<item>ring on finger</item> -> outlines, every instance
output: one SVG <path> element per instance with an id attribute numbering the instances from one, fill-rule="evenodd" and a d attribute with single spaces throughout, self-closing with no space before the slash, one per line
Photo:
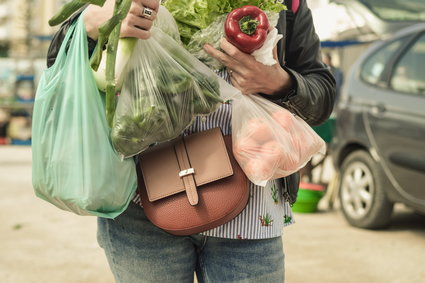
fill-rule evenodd
<path id="1" fill-rule="evenodd" d="M 152 16 L 153 12 L 153 10 L 149 8 L 145 7 L 144 7 L 142 12 L 142 16 L 148 18 Z"/>

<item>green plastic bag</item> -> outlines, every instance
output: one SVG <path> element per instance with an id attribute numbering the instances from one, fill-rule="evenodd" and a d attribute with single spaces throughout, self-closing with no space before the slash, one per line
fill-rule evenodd
<path id="1" fill-rule="evenodd" d="M 32 180 L 35 194 L 42 199 L 49 202 L 62 209 L 81 215 L 94 215 L 107 218 L 114 218 L 125 210 L 134 195 L 137 185 L 137 177 L 135 164 L 132 159 L 122 160 L 114 150 L 110 138 L 110 131 L 106 120 L 103 99 L 97 88 L 90 66 L 88 55 L 87 38 L 82 16 L 69 29 L 58 54 L 55 64 L 48 69 L 44 71 L 37 89 L 33 113 L 32 138 Z M 65 46 L 70 41 L 69 51 L 65 52 Z"/>

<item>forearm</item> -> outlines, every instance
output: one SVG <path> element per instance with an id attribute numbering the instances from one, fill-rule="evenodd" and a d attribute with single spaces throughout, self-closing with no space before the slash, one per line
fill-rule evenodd
<path id="1" fill-rule="evenodd" d="M 286 47 L 286 63 L 281 65 L 292 79 L 292 90 L 288 92 L 286 89 L 282 89 L 273 96 L 268 98 L 275 100 L 278 104 L 282 103 L 286 107 L 290 108 L 310 124 L 315 125 L 322 123 L 329 117 L 333 109 L 335 93 L 335 82 L 333 76 L 322 62 L 321 58 L 320 41 L 315 31 L 311 14 L 305 1 L 301 1 L 300 7 L 296 15 L 292 31 L 289 31 L 288 43 Z"/>
<path id="2" fill-rule="evenodd" d="M 88 37 L 94 40 L 97 40 L 99 33 L 99 27 L 104 23 L 110 18 L 112 17 L 113 13 L 113 9 L 115 4 L 115 0 L 107 0 L 102 7 L 94 5 L 89 5 L 86 9 L 84 16 L 84 22 L 86 29 Z"/>
<path id="3" fill-rule="evenodd" d="M 290 108 L 307 122 L 311 125 L 317 125 L 326 121 L 332 112 L 334 103 L 335 91 L 335 83 L 331 73 L 321 70 L 313 71 L 311 74 L 301 74 L 294 71 L 290 71 L 296 80 L 297 87 L 293 94 L 286 99 L 285 105 Z"/>
<path id="4" fill-rule="evenodd" d="M 90 58 L 96 46 L 96 45 L 99 34 L 99 28 L 111 18 L 112 16 L 115 4 L 115 0 L 107 0 L 102 7 L 95 5 L 86 5 L 65 22 L 62 25 L 59 30 L 54 36 L 48 51 L 47 65 L 50 67 L 54 63 L 62 42 L 69 27 L 81 14 L 84 10 L 84 21 L 88 37 L 88 46 L 89 56 Z M 156 17 L 159 6 L 159 0 L 141 0 L 139 1 L 133 0 L 129 11 L 122 23 L 121 28 L 121 37 L 134 37 L 142 39 L 146 39 L 150 37 L 150 29 Z M 152 14 L 148 19 L 140 16 L 144 7 L 152 9 Z"/>

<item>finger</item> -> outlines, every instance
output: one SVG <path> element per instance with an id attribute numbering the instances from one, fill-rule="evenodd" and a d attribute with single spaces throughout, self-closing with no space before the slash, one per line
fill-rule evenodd
<path id="1" fill-rule="evenodd" d="M 151 35 L 151 33 L 149 30 L 145 30 L 140 28 L 127 26 L 121 30 L 121 33 L 126 37 L 132 37 L 142 39 L 149 39 Z"/>
<path id="2" fill-rule="evenodd" d="M 142 9 L 142 13 L 141 11 L 140 16 L 142 17 L 153 21 L 156 17 L 157 16 L 157 12 L 156 11 L 152 9 L 147 7 L 143 7 Z"/>
<path id="3" fill-rule="evenodd" d="M 220 42 L 220 46 L 223 50 L 227 54 L 231 57 L 237 61 L 241 62 L 245 62 L 249 61 L 253 59 L 252 56 L 241 51 L 236 47 L 224 38 L 222 38 Z"/>
<path id="4" fill-rule="evenodd" d="M 139 17 L 132 15 L 130 15 L 127 19 L 127 25 L 131 26 L 129 27 L 134 27 L 145 30 L 150 30 L 153 25 L 153 21 L 149 19 L 147 19 L 143 17 Z"/>
<path id="5" fill-rule="evenodd" d="M 278 62 L 279 62 L 277 50 L 277 46 L 276 45 L 273 49 L 273 58 Z"/>
<path id="6" fill-rule="evenodd" d="M 158 12 L 159 7 L 160 3 L 160 0 L 135 0 L 135 2 L 138 2 L 141 6 L 149 8 L 157 12 Z"/>
<path id="7" fill-rule="evenodd" d="M 231 75 L 230 77 L 230 81 L 232 85 L 233 86 L 240 90 L 241 87 L 240 86 L 238 83 L 237 79 L 233 76 L 235 75 Z"/>
<path id="8" fill-rule="evenodd" d="M 144 17 L 144 18 L 152 20 L 156 19 L 157 15 L 157 11 L 148 7 L 146 7 L 140 4 L 133 2 L 128 13 L 139 17 Z"/>
<path id="9" fill-rule="evenodd" d="M 237 64 L 234 59 L 229 56 L 226 54 L 220 51 L 208 44 L 205 44 L 204 47 L 203 46 L 205 52 L 211 56 L 216 59 L 224 65 L 230 69 L 234 71 L 237 69 Z"/>
<path id="10" fill-rule="evenodd" d="M 233 86 L 239 90 L 240 90 L 242 94 L 249 94 L 239 83 L 237 78 L 234 77 L 236 76 L 231 76 L 230 79 L 232 86 Z"/>
<path id="11" fill-rule="evenodd" d="M 128 37 L 134 37 L 142 39 L 147 39 L 151 36 L 149 31 L 154 23 L 151 20 L 143 18 L 133 15 L 128 15 L 124 21 L 123 22 L 121 29 L 121 36 Z"/>

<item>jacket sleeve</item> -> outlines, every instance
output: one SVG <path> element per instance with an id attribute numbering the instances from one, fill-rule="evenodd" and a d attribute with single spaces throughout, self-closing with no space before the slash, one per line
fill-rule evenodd
<path id="1" fill-rule="evenodd" d="M 47 55 L 47 67 L 51 67 L 54 63 L 59 52 L 61 45 L 70 26 L 73 22 L 77 20 L 83 11 L 88 5 L 86 5 L 74 14 L 67 20 L 63 23 L 59 29 L 54 35 L 50 44 Z M 97 42 L 89 37 L 87 37 L 88 41 L 88 45 L 89 57 L 90 57 L 94 50 L 96 46 Z M 69 45 L 70 41 L 68 41 L 67 50 Z"/>
<path id="2" fill-rule="evenodd" d="M 268 98 L 294 112 L 306 121 L 309 125 L 318 125 L 326 121 L 332 112 L 334 104 L 335 94 L 335 81 L 332 74 L 322 61 L 319 38 L 315 31 L 311 12 L 307 5 L 306 0 L 301 0 L 299 8 L 293 19 L 293 28 L 289 31 L 284 50 L 285 55 L 280 57 L 282 66 L 289 74 L 293 79 L 295 86 L 289 93 L 279 93 Z M 279 30 L 286 29 L 282 25 L 286 24 L 286 21 L 279 21 L 280 25 Z"/>

